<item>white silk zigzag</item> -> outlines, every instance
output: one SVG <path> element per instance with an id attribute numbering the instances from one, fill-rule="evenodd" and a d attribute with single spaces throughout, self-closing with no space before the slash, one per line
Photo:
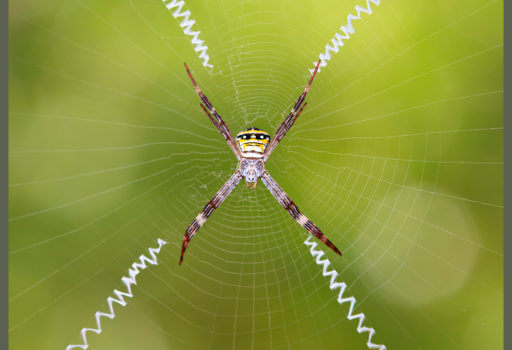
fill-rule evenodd
<path id="1" fill-rule="evenodd" d="M 320 68 L 318 70 L 319 73 L 321 71 L 321 67 L 325 67 L 327 65 L 327 61 L 331 59 L 331 51 L 333 54 L 338 52 L 340 48 L 344 45 L 343 40 L 348 40 L 355 31 L 352 25 L 352 21 L 355 20 L 361 19 L 361 13 L 363 12 L 369 15 L 372 13 L 371 3 L 375 4 L 376 6 L 380 5 L 380 0 L 366 0 L 366 8 L 356 5 L 355 8 L 357 15 L 349 14 L 347 17 L 347 24 L 340 27 L 340 29 L 343 34 L 335 33 L 334 37 L 331 41 L 333 46 L 328 43 L 325 47 L 325 53 L 320 53 L 319 57 L 321 61 Z M 313 62 L 315 68 L 316 67 L 317 61 Z M 312 75 L 314 68 L 309 70 Z"/>
<path id="2" fill-rule="evenodd" d="M 316 263 L 319 265 L 323 265 L 323 276 L 327 277 L 330 276 L 330 289 L 332 290 L 340 288 L 340 291 L 337 300 L 340 305 L 347 302 L 350 303 L 349 311 L 347 317 L 350 320 L 358 318 L 359 322 L 357 328 L 358 333 L 369 332 L 368 340 L 366 344 L 369 349 L 373 349 L 386 350 L 386 345 L 379 345 L 372 343 L 372 338 L 376 331 L 372 328 L 362 326 L 366 316 L 362 313 L 353 316 L 353 310 L 355 306 L 356 300 L 353 296 L 343 298 L 343 294 L 347 286 L 345 282 L 336 282 L 338 272 L 333 269 L 329 271 L 328 270 L 331 263 L 328 258 L 320 260 L 325 253 L 320 250 L 315 250 L 318 244 L 318 243 L 309 241 L 313 237 L 309 236 L 304 243 L 305 245 L 310 247 L 310 251 L 313 257 L 316 257 Z"/>
<path id="3" fill-rule="evenodd" d="M 112 320 L 115 316 L 113 308 L 113 302 L 117 303 L 124 307 L 127 303 L 124 298 L 125 297 L 133 298 L 132 289 L 131 285 L 136 285 L 136 277 L 140 271 L 146 269 L 146 262 L 152 265 L 158 265 L 156 256 L 160 251 L 161 247 L 168 243 L 159 238 L 157 248 L 150 248 L 148 249 L 151 259 L 142 254 L 139 258 L 138 261 L 134 262 L 128 272 L 129 277 L 124 276 L 121 279 L 126 287 L 126 292 L 122 292 L 115 289 L 114 293 L 117 298 L 111 297 L 113 296 L 108 297 L 107 301 L 109 308 L 109 313 L 106 313 L 98 311 L 95 313 L 96 325 L 97 328 L 84 328 L 80 331 L 83 340 L 83 344 L 77 345 L 68 345 L 66 350 L 70 350 L 75 348 L 86 349 L 88 348 L 86 333 L 90 331 L 99 334 L 102 332 L 100 317 L 107 317 Z"/>
<path id="4" fill-rule="evenodd" d="M 207 46 L 203 46 L 204 41 L 199 39 L 200 30 L 195 32 L 191 30 L 192 26 L 197 22 L 190 18 L 191 12 L 188 10 L 181 12 L 183 7 L 186 3 L 182 0 L 173 0 L 165 5 L 170 12 L 173 8 L 177 8 L 172 14 L 174 18 L 183 17 L 183 19 L 180 24 L 184 34 L 192 37 L 191 41 L 193 46 L 195 46 L 195 52 L 202 52 L 199 56 L 203 61 L 203 66 L 213 68 L 213 65 L 209 64 L 209 56 L 206 52 L 208 48 Z M 169 0 L 161 0 L 165 2 Z"/>

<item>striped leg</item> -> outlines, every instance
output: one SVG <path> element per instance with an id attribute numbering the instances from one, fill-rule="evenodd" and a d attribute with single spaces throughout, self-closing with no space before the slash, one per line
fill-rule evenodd
<path id="1" fill-rule="evenodd" d="M 295 121 L 304 107 L 303 103 L 319 67 L 321 61 L 319 60 L 315 69 L 303 93 L 299 97 L 288 116 L 281 124 L 275 133 L 272 139 L 266 148 L 263 160 L 266 161 L 272 152 L 293 125 Z"/>
<path id="2" fill-rule="evenodd" d="M 342 254 L 335 245 L 323 234 L 319 228 L 304 215 L 300 212 L 298 208 L 267 171 L 264 171 L 263 175 L 261 176 L 261 180 L 280 204 L 288 211 L 291 216 L 309 232 L 320 240 L 336 253 L 340 255 Z"/>
<path id="3" fill-rule="evenodd" d="M 216 208 L 218 208 L 227 197 L 238 184 L 243 177 L 240 171 L 236 170 L 234 174 L 230 178 L 221 188 L 215 195 L 205 206 L 202 210 L 188 227 L 184 236 L 179 264 L 181 265 L 183 261 L 183 257 L 186 249 L 190 241 L 195 235 Z"/>
<path id="4" fill-rule="evenodd" d="M 186 63 L 185 62 L 185 67 L 190 78 L 194 86 L 196 91 L 200 97 L 201 100 L 204 105 L 205 106 L 201 105 L 210 119 L 214 125 L 219 131 L 225 139 L 229 146 L 235 154 L 239 161 L 241 157 L 241 153 L 239 147 L 233 137 L 229 129 L 223 120 L 221 116 L 217 113 L 215 109 L 211 103 L 208 99 L 202 92 L 197 85 Z"/>

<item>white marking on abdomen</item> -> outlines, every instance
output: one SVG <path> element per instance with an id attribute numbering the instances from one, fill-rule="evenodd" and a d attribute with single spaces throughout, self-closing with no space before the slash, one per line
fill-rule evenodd
<path id="1" fill-rule="evenodd" d="M 245 152 L 243 151 L 242 153 L 245 158 L 262 158 L 264 153 L 262 152 L 255 152 L 251 151 L 249 152 Z"/>

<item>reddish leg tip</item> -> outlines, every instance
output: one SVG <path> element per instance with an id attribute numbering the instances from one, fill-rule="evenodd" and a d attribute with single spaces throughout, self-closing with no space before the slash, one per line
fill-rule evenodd
<path id="1" fill-rule="evenodd" d="M 187 241 L 187 236 L 185 236 L 182 246 L 180 259 L 179 261 L 179 265 L 181 265 L 183 261 L 185 251 L 187 247 L 190 240 L 189 238 Z"/>

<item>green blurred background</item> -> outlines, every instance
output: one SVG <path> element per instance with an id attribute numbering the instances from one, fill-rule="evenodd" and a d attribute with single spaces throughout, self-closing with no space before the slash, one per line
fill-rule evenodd
<path id="1" fill-rule="evenodd" d="M 347 306 L 340 306 L 303 242 L 307 235 L 278 204 L 261 183 L 255 191 L 239 186 L 203 227 L 188 249 L 183 267 L 177 264 L 185 228 L 235 169 L 235 158 L 202 110 L 182 63 L 187 62 L 201 86 L 234 133 L 254 124 L 272 134 L 303 89 L 314 61 L 360 1 L 187 1 L 214 68 L 207 71 L 174 18 L 161 1 L 10 0 L 9 29 L 9 156 L 9 267 L 10 349 L 61 349 L 81 342 L 81 327 L 95 327 L 94 312 L 107 310 L 106 302 L 132 263 L 161 237 L 169 242 L 158 256 L 159 264 L 142 271 L 126 308 L 115 305 L 116 319 L 102 319 L 103 334 L 88 333 L 90 349 L 304 349 L 321 348 L 366 349 L 367 334 L 356 333 L 357 322 L 346 320 Z M 319 73 L 308 95 L 308 106 L 266 166 L 299 207 L 344 252 L 341 258 L 322 247 L 358 302 L 356 311 L 366 313 L 365 325 L 375 328 L 374 342 L 395 349 L 502 349 L 503 263 L 503 128 L 503 2 L 482 0 L 426 1 L 383 0 L 373 13 L 353 22 L 356 33 Z"/>

